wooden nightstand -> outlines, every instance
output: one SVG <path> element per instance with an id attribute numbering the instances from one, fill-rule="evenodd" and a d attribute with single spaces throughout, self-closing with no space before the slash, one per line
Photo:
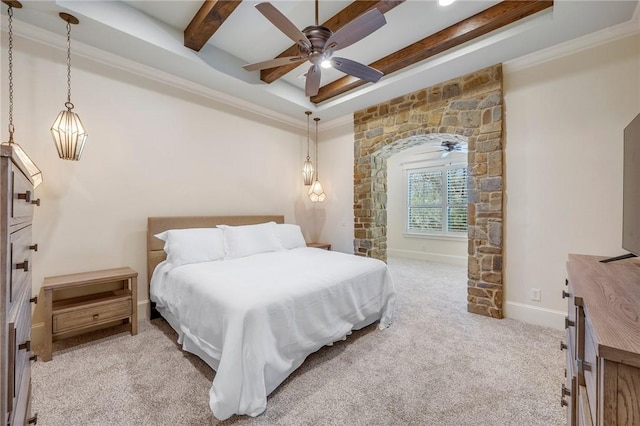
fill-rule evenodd
<path id="1" fill-rule="evenodd" d="M 331 250 L 331 245 L 330 243 L 316 242 L 309 242 L 311 243 L 307 243 L 307 247 L 319 248 L 329 250 Z"/>
<path id="2" fill-rule="evenodd" d="M 138 273 L 129 267 L 118 268 L 44 278 L 43 286 L 45 301 L 45 338 L 42 356 L 43 361 L 50 361 L 52 357 L 52 338 L 72 332 L 76 332 L 96 326 L 120 320 L 129 320 L 131 336 L 137 334 L 137 279 Z M 103 288 L 96 288 L 99 284 Z"/>

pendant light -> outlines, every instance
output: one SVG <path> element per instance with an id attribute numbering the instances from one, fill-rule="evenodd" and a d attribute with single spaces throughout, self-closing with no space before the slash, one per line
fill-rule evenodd
<path id="1" fill-rule="evenodd" d="M 41 171 L 24 151 L 21 146 L 14 142 L 14 133 L 15 129 L 13 123 L 13 35 L 12 26 L 13 8 L 22 8 L 21 2 L 13 0 L 3 0 L 3 3 L 8 4 L 8 46 L 9 94 L 9 115 L 8 113 L 9 123 L 8 127 L 9 133 L 9 141 L 1 144 L 4 146 L 10 146 L 15 157 L 19 158 L 25 167 L 33 183 L 34 189 L 41 184 L 43 180 Z"/>
<path id="2" fill-rule="evenodd" d="M 309 151 L 309 128 L 311 111 L 306 111 L 305 113 L 307 116 L 307 152 L 306 161 L 304 162 L 303 169 L 302 174 L 303 172 L 304 185 L 307 186 L 311 185 L 313 182 L 314 171 L 312 163 L 310 160 Z"/>
<path id="3" fill-rule="evenodd" d="M 70 36 L 71 28 L 71 24 L 79 24 L 78 19 L 71 15 L 66 13 L 60 13 L 59 15 L 67 24 L 67 100 L 64 105 L 67 109 L 61 111 L 55 120 L 51 128 L 51 132 L 58 154 L 61 159 L 78 161 L 82 154 L 86 140 L 87 134 L 78 115 L 71 110 L 75 107 L 71 101 L 71 40 Z"/>
<path id="4" fill-rule="evenodd" d="M 316 167 L 315 180 L 313 184 L 309 190 L 308 195 L 312 202 L 322 202 L 326 199 L 326 195 L 318 179 L 318 172 L 319 168 L 318 165 L 319 161 L 318 152 L 318 123 L 320 120 L 320 118 L 314 118 L 316 125 L 316 138 L 315 142 L 316 152 Z"/>

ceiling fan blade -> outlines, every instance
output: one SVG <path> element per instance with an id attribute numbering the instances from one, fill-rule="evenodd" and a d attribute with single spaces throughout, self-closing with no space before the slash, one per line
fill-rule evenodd
<path id="1" fill-rule="evenodd" d="M 267 2 L 263 2 L 256 5 L 255 7 L 274 25 L 282 32 L 295 42 L 310 47 L 311 44 L 306 36 L 287 18 L 277 9 L 274 6 Z"/>
<path id="2" fill-rule="evenodd" d="M 330 60 L 332 66 L 336 69 L 342 72 L 373 83 L 376 83 L 384 74 L 380 71 L 363 64 L 345 58 L 333 57 Z"/>
<path id="3" fill-rule="evenodd" d="M 383 14 L 376 8 L 374 8 L 350 22 L 336 32 L 326 41 L 324 49 L 331 51 L 342 49 L 364 38 L 374 32 L 381 27 L 386 24 L 386 20 Z"/>
<path id="4" fill-rule="evenodd" d="M 247 71 L 253 71 L 265 69 L 278 67 L 294 63 L 301 62 L 307 59 L 299 56 L 290 56 L 288 57 L 277 58 L 265 61 L 244 65 L 243 68 Z"/>
<path id="5" fill-rule="evenodd" d="M 318 94 L 319 89 L 320 85 L 321 71 L 320 67 L 317 65 L 312 65 L 309 69 L 306 75 L 305 92 L 305 96 L 309 97 L 310 96 L 314 96 Z"/>

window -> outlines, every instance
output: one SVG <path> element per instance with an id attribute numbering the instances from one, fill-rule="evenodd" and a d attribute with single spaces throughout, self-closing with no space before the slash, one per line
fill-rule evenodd
<path id="1" fill-rule="evenodd" d="M 407 232 L 413 234 L 457 236 L 467 232 L 467 210 L 468 206 L 467 185 L 467 165 L 452 165 L 410 169 L 406 170 L 407 181 Z"/>

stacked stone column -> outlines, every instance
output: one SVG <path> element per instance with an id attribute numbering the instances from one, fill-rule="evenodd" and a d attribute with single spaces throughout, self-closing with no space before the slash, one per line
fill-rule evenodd
<path id="1" fill-rule="evenodd" d="M 500 64 L 359 111 L 354 114 L 354 252 L 359 255 L 372 257 L 386 261 L 387 245 L 387 185 L 386 160 L 396 152 L 431 141 L 458 135 L 468 139 L 469 188 L 468 233 L 468 311 L 498 318 L 503 316 L 503 278 L 502 263 L 503 241 L 503 124 L 502 71 Z"/>

